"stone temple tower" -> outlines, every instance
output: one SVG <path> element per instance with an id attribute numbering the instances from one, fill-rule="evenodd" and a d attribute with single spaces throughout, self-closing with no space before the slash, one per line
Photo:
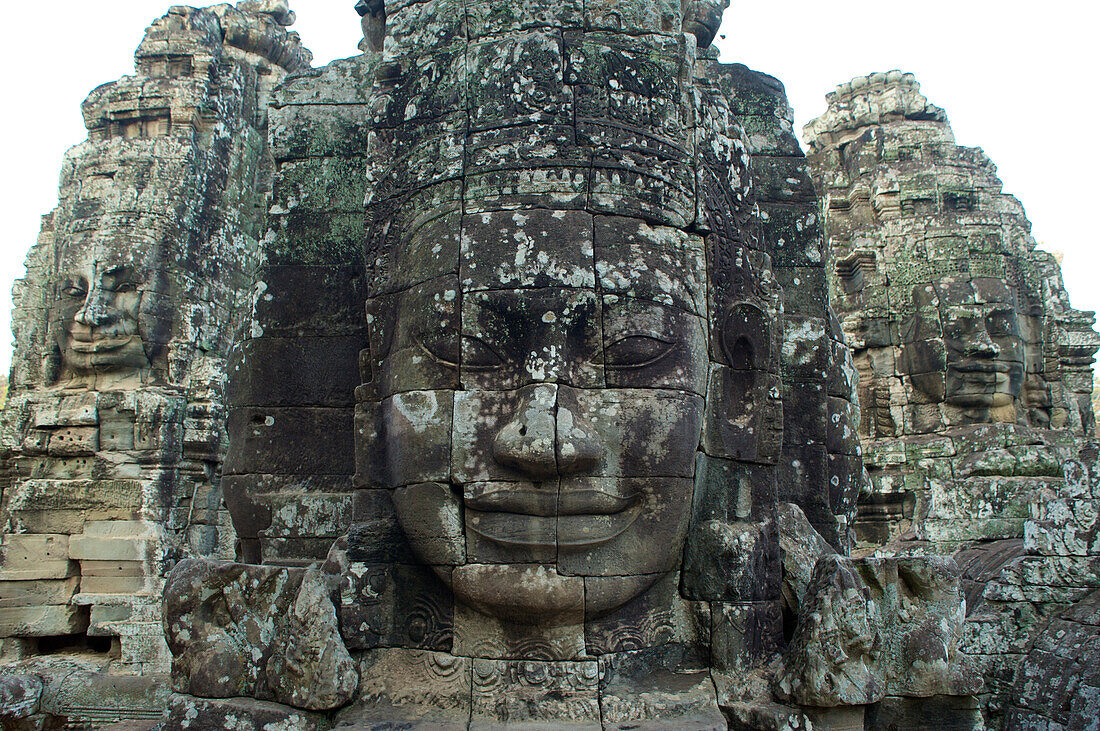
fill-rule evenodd
<path id="1" fill-rule="evenodd" d="M 178 7 L 150 26 L 136 53 L 136 74 L 95 89 L 82 106 L 89 140 L 69 151 L 62 169 L 58 207 L 44 218 L 41 235 L 27 258 L 27 276 L 16 284 L 14 323 L 16 342 L 9 399 L 0 419 L 2 446 L 0 534 L 0 629 L 5 657 L 32 656 L 80 645 L 103 654 L 87 668 L 149 675 L 167 672 L 169 658 L 163 636 L 160 603 L 165 567 L 190 555 L 234 555 L 234 534 L 221 502 L 220 473 L 227 440 L 224 429 L 227 358 L 247 312 L 272 167 L 267 145 L 267 101 L 274 86 L 289 72 L 309 67 L 311 56 L 285 27 L 294 20 L 283 2 L 243 2 L 204 10 Z M 83 712 L 93 718 L 113 701 L 93 693 Z"/>
<path id="2" fill-rule="evenodd" d="M 980 149 L 957 145 L 944 111 L 928 102 L 912 74 L 893 71 L 854 79 L 827 96 L 828 110 L 805 128 L 829 242 L 831 296 L 859 370 L 860 433 L 872 486 L 861 498 L 855 526 L 858 548 L 888 554 L 924 551 L 954 555 L 965 571 L 968 597 L 965 651 L 975 657 L 986 678 L 988 719 L 996 726 L 1012 693 L 1015 671 L 1042 621 L 1079 600 L 1096 586 L 1096 497 L 1087 483 L 1096 452 L 1083 450 L 1094 431 L 1091 363 L 1100 341 L 1093 327 L 1094 316 L 1071 307 L 1055 257 L 1037 247 L 1019 200 L 1003 192 L 994 165 Z"/>

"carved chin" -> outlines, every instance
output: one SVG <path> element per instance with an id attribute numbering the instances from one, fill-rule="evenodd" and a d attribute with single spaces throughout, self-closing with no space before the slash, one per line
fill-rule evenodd
<path id="1" fill-rule="evenodd" d="M 466 565 L 455 568 L 451 577 L 452 590 L 456 600 L 480 612 L 513 623 L 551 625 L 577 622 L 585 617 L 599 616 L 615 609 L 641 594 L 654 584 L 659 575 L 624 577 L 603 580 L 598 595 L 586 598 L 583 577 L 562 576 L 551 565 Z"/>

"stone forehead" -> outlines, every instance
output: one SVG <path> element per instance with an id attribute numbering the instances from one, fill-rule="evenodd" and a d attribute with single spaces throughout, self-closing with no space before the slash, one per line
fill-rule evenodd
<path id="1" fill-rule="evenodd" d="M 115 264 L 142 267 L 151 266 L 159 248 L 158 244 L 163 241 L 171 226 L 170 222 L 162 217 L 140 212 L 120 212 L 90 220 L 84 220 L 60 237 L 57 247 L 57 260 L 60 266 L 86 265 L 97 261 L 100 265 Z"/>
<path id="2" fill-rule="evenodd" d="M 443 216 L 415 226 L 414 230 L 394 235 L 388 248 L 379 259 L 380 277 L 373 295 L 404 289 L 417 282 L 458 274 L 457 288 L 463 291 L 547 287 L 583 288 L 671 305 L 702 315 L 707 312 L 707 258 L 703 236 L 686 230 L 626 216 L 595 215 L 575 210 L 526 209 Z M 758 280 L 768 277 L 757 261 L 746 261 L 736 262 Z"/>

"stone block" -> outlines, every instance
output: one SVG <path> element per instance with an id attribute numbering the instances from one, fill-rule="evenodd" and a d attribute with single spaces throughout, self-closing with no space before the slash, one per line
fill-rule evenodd
<path id="1" fill-rule="evenodd" d="M 147 564 L 143 561 L 111 560 L 113 561 L 83 560 L 80 563 L 80 573 L 82 577 L 138 577 L 145 576 Z"/>
<path id="2" fill-rule="evenodd" d="M 437 651 L 450 651 L 454 633 L 454 600 L 431 568 L 417 565 L 379 564 L 372 565 L 358 562 L 353 558 L 354 552 L 349 548 L 350 563 L 340 580 L 337 608 L 341 631 L 349 647 L 356 650 L 380 647 L 400 647 Z"/>
<path id="3" fill-rule="evenodd" d="M 11 581 L 46 579 L 65 579 L 74 573 L 70 560 L 70 536 L 62 535 L 20 534 L 10 533 L 0 538 L 0 580 Z"/>
<path id="4" fill-rule="evenodd" d="M 322 731 L 330 727 L 324 715 L 308 712 L 275 703 L 250 699 L 235 698 L 222 700 L 195 697 L 176 693 L 172 695 L 168 705 L 165 727 L 171 729 L 224 729 L 233 728 L 242 731 L 282 731 L 287 728 L 299 731 Z"/>
<path id="5" fill-rule="evenodd" d="M 142 509 L 145 484 L 142 480 L 120 479 L 89 480 L 85 479 L 26 479 L 10 489 L 9 511 L 18 526 L 29 533 L 55 533 L 62 526 L 70 533 L 82 532 L 84 522 L 90 520 L 131 520 L 138 517 Z"/>
<path id="6" fill-rule="evenodd" d="M 238 436 L 227 453 L 224 469 L 227 474 L 265 474 L 328 475 L 351 474 L 354 470 L 353 421 L 352 410 L 343 408 L 283 407 L 275 408 L 242 407 L 231 410 L 229 416 L 229 432 Z"/>
<path id="7" fill-rule="evenodd" d="M 253 313 L 252 337 L 299 338 L 324 335 L 331 337 L 362 335 L 368 326 L 361 305 L 366 299 L 365 287 L 360 269 L 349 266 L 302 266 L 288 265 L 262 267 L 257 274 L 258 286 L 264 290 L 257 298 Z M 353 360 L 352 371 L 357 370 Z"/>
<path id="8" fill-rule="evenodd" d="M 0 608 L 15 607 L 28 607 L 48 605 L 63 605 L 69 603 L 76 591 L 80 579 L 76 575 L 65 579 L 46 579 L 23 581 L 14 581 L 0 580 Z"/>
<path id="9" fill-rule="evenodd" d="M 829 340 L 826 334 L 825 322 L 822 317 L 790 314 L 783 318 L 784 335 L 781 353 L 782 374 L 785 382 L 807 381 L 824 383 L 827 375 L 829 354 Z"/>
<path id="10" fill-rule="evenodd" d="M 596 661 L 562 662 L 513 661 L 474 659 L 473 664 L 473 683 L 471 729 L 482 729 L 519 724 L 545 723 L 568 718 L 570 727 L 576 729 L 600 729 L 599 670 Z"/>
<path id="11" fill-rule="evenodd" d="M 74 600 L 85 604 L 93 597 L 104 595 L 130 595 L 143 594 L 148 595 L 152 590 L 151 582 L 148 578 L 140 576 L 90 576 L 81 578 L 80 593 Z"/>
<path id="12" fill-rule="evenodd" d="M 780 567 L 776 518 L 776 486 L 773 472 L 768 467 L 712 458 L 703 454 L 697 461 L 691 527 L 684 550 L 682 583 L 686 597 L 697 600 L 740 602 L 769 601 L 777 599 L 780 593 Z"/>
<path id="13" fill-rule="evenodd" d="M 103 527 L 99 533 L 88 530 L 92 523 L 87 523 L 85 533 L 70 537 L 70 556 L 75 560 L 105 561 L 112 562 L 137 562 L 155 560 L 160 549 L 160 540 L 146 531 L 146 525 L 139 522 L 120 522 L 111 523 L 109 528 L 103 523 L 97 524 Z M 142 532 L 131 533 L 135 529 Z"/>
<path id="14" fill-rule="evenodd" d="M 66 457 L 92 456 L 99 448 L 99 429 L 93 425 L 86 427 L 64 427 L 51 432 L 49 439 L 47 450 L 51 456 Z"/>
<path id="15" fill-rule="evenodd" d="M 356 405 L 355 422 L 357 437 L 355 441 L 356 481 L 364 486 L 390 488 L 449 479 L 452 446 L 450 436 L 453 424 L 454 390 L 414 391 L 396 394 L 379 404 L 369 402 Z"/>
<path id="16" fill-rule="evenodd" d="M 51 606 L 21 607 L 0 608 L 0 635 L 7 637 L 46 637 L 79 634 L 87 628 L 89 617 L 87 609 L 73 605 L 53 605 Z"/>
<path id="17" fill-rule="evenodd" d="M 679 583 L 676 571 L 662 576 L 585 577 L 585 614 L 584 635 L 586 654 L 590 656 L 602 656 L 668 646 L 689 647 L 705 645 L 710 634 L 710 625 L 707 604 L 682 601 L 679 596 Z M 639 595 L 623 604 L 616 597 L 639 589 L 643 588 Z"/>
<path id="18" fill-rule="evenodd" d="M 96 605 L 91 607 L 90 620 L 87 632 L 88 636 L 116 636 L 120 633 L 116 629 L 110 626 L 114 623 L 129 621 L 133 614 L 133 607 L 123 604 L 121 605 Z"/>
<path id="19" fill-rule="evenodd" d="M 360 661 L 360 689 L 357 701 L 337 716 L 337 726 L 341 728 L 375 728 L 401 724 L 450 731 L 462 731 L 469 726 L 471 690 L 471 660 L 449 654 L 397 648 L 385 648 L 364 652 Z"/>
<path id="20" fill-rule="evenodd" d="M 720 729 L 727 725 L 718 705 L 715 686 L 708 671 L 700 669 L 697 658 L 685 657 L 684 648 L 668 646 L 634 652 L 605 656 L 599 659 L 600 681 L 600 705 L 603 728 L 624 731 L 631 729 L 655 730 L 662 728 L 695 729 Z"/>
<path id="21" fill-rule="evenodd" d="M 334 337 L 265 337 L 252 337 L 235 350 L 231 371 L 236 373 L 229 391 L 229 406 L 234 407 L 336 407 L 349 408 L 354 405 L 354 390 L 362 382 L 358 366 L 359 353 L 367 344 L 365 338 L 360 336 Z"/>

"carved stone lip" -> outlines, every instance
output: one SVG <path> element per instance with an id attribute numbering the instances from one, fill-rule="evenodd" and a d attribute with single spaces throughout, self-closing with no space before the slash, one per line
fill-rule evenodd
<path id="1" fill-rule="evenodd" d="M 466 497 L 466 507 L 483 512 L 496 512 L 546 517 L 571 516 L 613 515 L 624 511 L 637 503 L 641 497 L 640 493 L 624 495 L 616 491 L 592 486 L 564 487 L 559 490 L 516 484 L 504 484 Z"/>
<path id="2" fill-rule="evenodd" d="M 71 341 L 70 347 L 74 351 L 80 353 L 97 353 L 108 352 L 120 349 L 124 347 L 133 341 L 134 335 L 129 336 L 113 338 L 103 337 L 90 340 L 79 340 L 74 337 Z"/>
<path id="3" fill-rule="evenodd" d="M 615 539 L 633 525 L 641 514 L 641 505 L 637 505 L 613 515 L 563 515 L 556 517 L 497 512 L 475 512 L 477 518 L 468 522 L 469 530 L 484 539 L 503 546 L 520 549 L 552 548 L 556 545 L 559 549 L 576 550 L 590 549 Z"/>
<path id="4" fill-rule="evenodd" d="M 1014 363 L 1005 361 L 989 360 L 988 361 L 969 359 L 951 363 L 950 368 L 958 372 L 965 373 L 985 374 L 990 373 L 1010 373 L 1013 369 Z"/>
<path id="5" fill-rule="evenodd" d="M 641 504 L 636 504 L 631 508 L 610 516 L 558 516 L 557 541 L 559 549 L 574 550 L 588 549 L 613 540 L 630 528 L 641 515 Z"/>

